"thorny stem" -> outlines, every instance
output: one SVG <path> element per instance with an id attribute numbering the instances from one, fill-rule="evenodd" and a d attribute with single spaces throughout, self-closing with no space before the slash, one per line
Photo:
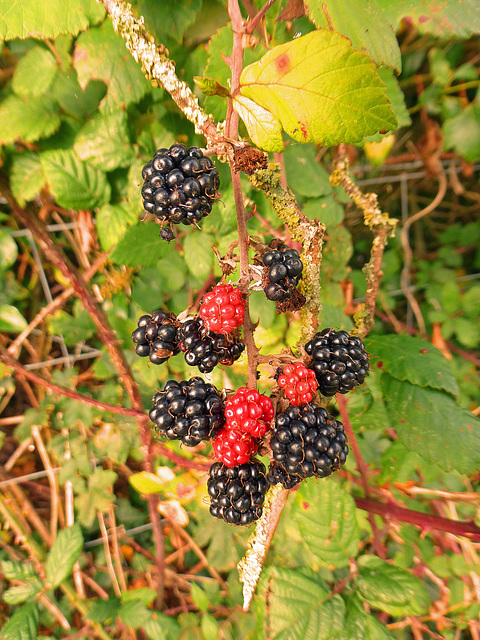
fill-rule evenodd
<path id="1" fill-rule="evenodd" d="M 348 171 L 349 167 L 345 144 L 339 144 L 338 153 L 334 163 L 330 181 L 333 186 L 340 184 L 350 198 L 363 213 L 365 223 L 374 234 L 372 245 L 370 261 L 364 266 L 363 271 L 366 277 L 366 295 L 362 309 L 354 317 L 356 325 L 354 333 L 363 339 L 373 327 L 376 301 L 381 278 L 383 274 L 381 270 L 384 249 L 386 245 L 388 237 L 392 236 L 398 221 L 383 213 L 378 205 L 377 195 L 373 193 L 363 194 L 350 177 Z"/>

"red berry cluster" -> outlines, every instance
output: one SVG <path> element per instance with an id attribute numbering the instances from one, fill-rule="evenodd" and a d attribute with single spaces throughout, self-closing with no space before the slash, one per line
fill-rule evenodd
<path id="1" fill-rule="evenodd" d="M 285 366 L 278 378 L 278 384 L 284 391 L 285 396 L 289 399 L 292 406 L 299 406 L 311 402 L 318 386 L 315 374 L 311 369 L 307 369 L 303 363 L 297 362 Z"/>
<path id="2" fill-rule="evenodd" d="M 216 285 L 212 291 L 204 296 L 199 312 L 200 317 L 203 319 L 205 327 L 210 331 L 221 334 L 227 334 L 243 324 L 244 317 L 245 303 L 242 293 L 239 289 L 229 284 Z"/>
<path id="3" fill-rule="evenodd" d="M 218 434 L 213 443 L 213 447 L 218 460 L 230 467 L 245 463 L 258 450 L 257 439 L 263 437 L 269 428 L 274 417 L 273 405 L 269 397 L 263 395 L 254 390 L 243 387 L 235 392 L 225 403 L 225 426 Z"/>

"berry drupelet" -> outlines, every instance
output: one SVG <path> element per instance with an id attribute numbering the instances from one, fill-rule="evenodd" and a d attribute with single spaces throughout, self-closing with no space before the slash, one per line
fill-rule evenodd
<path id="1" fill-rule="evenodd" d="M 248 525 L 260 518 L 262 514 L 262 509 L 268 485 L 265 473 L 265 467 L 261 461 L 254 459 L 236 466 L 228 467 L 219 462 L 215 462 L 210 468 L 207 483 L 208 492 L 210 499 L 210 512 L 212 516 L 222 519 L 229 524 L 236 525 Z"/>
<path id="2" fill-rule="evenodd" d="M 345 462 L 348 452 L 347 440 L 342 423 L 329 416 L 325 409 L 309 403 L 298 407 L 288 407 L 284 412 L 277 415 L 270 443 L 274 460 L 289 476 L 297 476 L 303 479 L 311 476 L 326 477 L 342 466 Z"/>
<path id="3" fill-rule="evenodd" d="M 137 323 L 137 327 L 132 334 L 132 340 L 136 345 L 135 350 L 137 354 L 142 357 L 148 357 L 152 363 L 158 365 L 166 362 L 169 357 L 178 353 L 179 349 L 177 335 L 176 316 L 171 313 L 160 310 L 150 315 L 144 315 L 140 317 Z"/>
<path id="4" fill-rule="evenodd" d="M 369 369 L 369 360 L 364 344 L 360 338 L 350 335 L 345 331 L 336 331 L 332 329 L 324 329 L 313 337 L 305 346 L 306 353 L 311 357 L 311 361 L 306 365 L 314 371 L 317 379 L 320 393 L 325 396 L 332 396 L 338 393 L 344 394 L 350 391 L 357 385 L 363 384 Z"/>
<path id="5" fill-rule="evenodd" d="M 206 383 L 198 376 L 186 381 L 179 382 L 172 380 L 167 381 L 163 390 L 155 394 L 149 416 L 159 434 L 167 436 L 171 440 L 180 440 L 185 445 L 191 447 L 195 446 L 203 440 L 208 440 L 216 436 L 224 424 L 224 412 L 223 403 L 219 393 L 213 385 Z"/>

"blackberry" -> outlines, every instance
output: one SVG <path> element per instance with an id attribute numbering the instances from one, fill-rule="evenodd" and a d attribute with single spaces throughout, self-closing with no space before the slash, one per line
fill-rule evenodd
<path id="1" fill-rule="evenodd" d="M 153 398 L 153 406 L 149 413 L 149 417 L 154 424 L 158 433 L 166 436 L 171 440 L 180 440 L 185 445 L 191 447 L 195 446 L 203 440 L 213 439 L 224 424 L 224 412 L 223 403 L 218 391 L 213 385 L 206 383 L 198 376 L 186 381 L 179 382 L 172 380 L 167 381 L 163 390 L 155 394 Z"/>
<path id="2" fill-rule="evenodd" d="M 336 392 L 344 394 L 352 390 L 356 385 L 363 384 L 369 369 L 369 360 L 364 344 L 360 338 L 350 335 L 345 331 L 336 331 L 328 328 L 316 334 L 305 346 L 305 351 L 311 358 L 311 362 L 306 365 L 314 371 L 318 382 L 320 393 L 325 396 L 333 396 Z"/>
<path id="3" fill-rule="evenodd" d="M 294 474 L 290 474 L 280 465 L 274 461 L 270 463 L 267 475 L 267 480 L 270 485 L 282 484 L 285 489 L 290 489 L 297 485 L 303 479 L 299 476 Z"/>
<path id="4" fill-rule="evenodd" d="M 270 444 L 274 460 L 288 476 L 297 476 L 303 479 L 311 476 L 326 477 L 342 466 L 345 462 L 348 452 L 347 440 L 342 423 L 329 416 L 325 409 L 309 403 L 298 407 L 290 406 L 284 412 L 277 415 Z"/>
<path id="5" fill-rule="evenodd" d="M 144 165 L 142 172 L 144 183 L 142 189 L 143 206 L 146 212 L 154 214 L 159 221 L 165 223 L 190 225 L 197 223 L 211 212 L 213 202 L 218 198 L 219 178 L 218 173 L 210 159 L 203 156 L 203 152 L 197 147 L 187 147 L 182 144 L 174 144 L 169 149 L 163 148 L 157 150 L 153 158 Z M 170 241 L 174 235 L 169 233 L 159 235 L 164 239 Z"/>
<path id="6" fill-rule="evenodd" d="M 303 270 L 303 264 L 300 259 L 298 251 L 293 249 L 280 245 L 263 255 L 262 260 L 264 267 L 264 275 L 263 279 L 264 287 L 264 291 L 267 298 L 277 303 L 277 311 L 296 310 L 305 304 L 305 299 L 303 295 L 299 293 L 296 287 L 300 281 Z"/>
<path id="7" fill-rule="evenodd" d="M 176 318 L 174 314 L 160 310 L 150 315 L 145 315 L 141 316 L 137 323 L 137 328 L 131 334 L 132 340 L 136 345 L 135 350 L 137 354 L 142 357 L 148 357 L 152 363 L 158 365 L 164 363 L 171 356 L 179 353 L 179 349 L 177 335 Z"/>
<path id="8" fill-rule="evenodd" d="M 241 340 L 231 336 L 226 336 L 210 332 L 205 327 L 202 320 L 197 318 L 186 322 L 181 326 L 178 333 L 179 345 L 180 350 L 184 353 L 186 363 L 190 366 L 197 366 L 202 373 L 209 373 L 220 363 L 226 365 L 230 365 L 239 358 L 246 345 Z"/>
<path id="9" fill-rule="evenodd" d="M 210 468 L 207 483 L 208 492 L 210 499 L 210 512 L 212 516 L 222 519 L 229 524 L 236 525 L 248 525 L 260 518 L 262 514 L 262 509 L 268 485 L 265 473 L 265 467 L 261 461 L 254 459 L 238 466 L 228 467 L 219 462 L 215 462 Z"/>

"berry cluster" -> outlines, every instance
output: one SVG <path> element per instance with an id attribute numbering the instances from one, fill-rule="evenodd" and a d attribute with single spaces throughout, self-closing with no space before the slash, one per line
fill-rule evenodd
<path id="1" fill-rule="evenodd" d="M 257 439 L 263 437 L 269 428 L 274 416 L 273 406 L 270 398 L 245 387 L 241 387 L 225 402 L 225 425 L 213 442 L 213 447 L 217 459 L 229 467 L 244 463 L 256 452 L 258 447 Z"/>
<path id="2" fill-rule="evenodd" d="M 208 492 L 211 501 L 210 510 L 211 515 L 222 519 L 229 524 L 238 525 L 247 525 L 260 518 L 268 485 L 265 474 L 265 467 L 261 461 L 255 459 L 237 466 L 228 467 L 220 462 L 214 463 L 210 468 L 207 484 Z"/>
<path id="3" fill-rule="evenodd" d="M 184 354 L 186 363 L 190 366 L 197 366 L 202 373 L 210 373 L 217 364 L 231 365 L 238 359 L 245 348 L 243 341 L 232 335 L 228 336 L 214 333 L 207 330 L 202 320 L 198 318 L 184 322 L 178 332 L 179 348 Z"/>
<path id="4" fill-rule="evenodd" d="M 368 355 L 360 338 L 350 335 L 344 331 L 336 331 L 332 329 L 324 329 L 313 337 L 305 346 L 305 351 L 311 358 L 308 367 L 314 371 L 318 382 L 320 392 L 325 396 L 334 396 L 337 392 L 344 394 L 352 390 L 356 385 L 363 384 L 369 369 Z"/>
<path id="5" fill-rule="evenodd" d="M 214 437 L 221 428 L 224 422 L 223 403 L 219 393 L 213 385 L 206 383 L 198 376 L 186 381 L 179 382 L 172 380 L 167 381 L 163 390 L 155 394 L 149 416 L 159 434 L 167 436 L 171 440 L 180 440 L 185 445 L 191 447 L 198 445 L 202 440 L 208 440 Z"/>
<path id="6" fill-rule="evenodd" d="M 285 366 L 279 373 L 278 378 L 278 384 L 284 391 L 285 396 L 290 400 L 290 405 L 297 406 L 311 402 L 318 385 L 316 379 L 314 371 L 307 369 L 303 363 L 297 362 Z"/>
<path id="7" fill-rule="evenodd" d="M 284 412 L 277 415 L 271 441 L 271 447 L 274 460 L 285 472 L 285 482 L 290 483 L 292 475 L 302 479 L 314 476 L 322 478 L 328 476 L 339 468 L 345 462 L 348 452 L 347 440 L 342 423 L 329 416 L 325 409 L 309 403 L 298 407 L 288 407 Z M 284 484 L 279 473 L 280 481 Z"/>
<path id="8" fill-rule="evenodd" d="M 199 314 L 202 319 L 207 330 L 221 334 L 229 334 L 236 328 L 243 324 L 245 307 L 245 302 L 241 290 L 229 284 L 215 286 L 212 292 L 205 295 L 199 310 Z"/>
<path id="9" fill-rule="evenodd" d="M 159 221 L 177 224 L 182 223 L 186 225 L 197 223 L 211 212 L 212 204 L 218 196 L 217 192 L 219 187 L 219 175 L 210 159 L 204 156 L 203 152 L 197 147 L 193 146 L 188 148 L 182 144 L 174 144 L 169 149 L 163 148 L 157 150 L 153 158 L 144 165 L 142 172 L 144 183 L 142 189 L 143 206 L 146 212 L 154 214 Z M 169 240 L 173 238 L 173 232 L 161 234 L 164 239 Z"/>
<path id="10" fill-rule="evenodd" d="M 297 291 L 296 286 L 299 282 L 303 271 L 303 264 L 300 259 L 299 254 L 295 249 L 290 249 L 286 247 L 272 250 L 263 255 L 262 261 L 265 268 L 264 273 L 265 294 L 268 299 L 277 303 L 293 302 L 293 307 L 290 305 L 291 310 L 299 308 L 305 303 L 305 298 Z"/>
<path id="11" fill-rule="evenodd" d="M 152 363 L 158 365 L 164 363 L 171 356 L 179 352 L 177 336 L 177 332 L 176 319 L 174 314 L 160 310 L 150 315 L 143 315 L 138 319 L 137 328 L 132 334 L 132 340 L 136 345 L 135 350 L 137 354 L 142 357 L 148 357 Z"/>

